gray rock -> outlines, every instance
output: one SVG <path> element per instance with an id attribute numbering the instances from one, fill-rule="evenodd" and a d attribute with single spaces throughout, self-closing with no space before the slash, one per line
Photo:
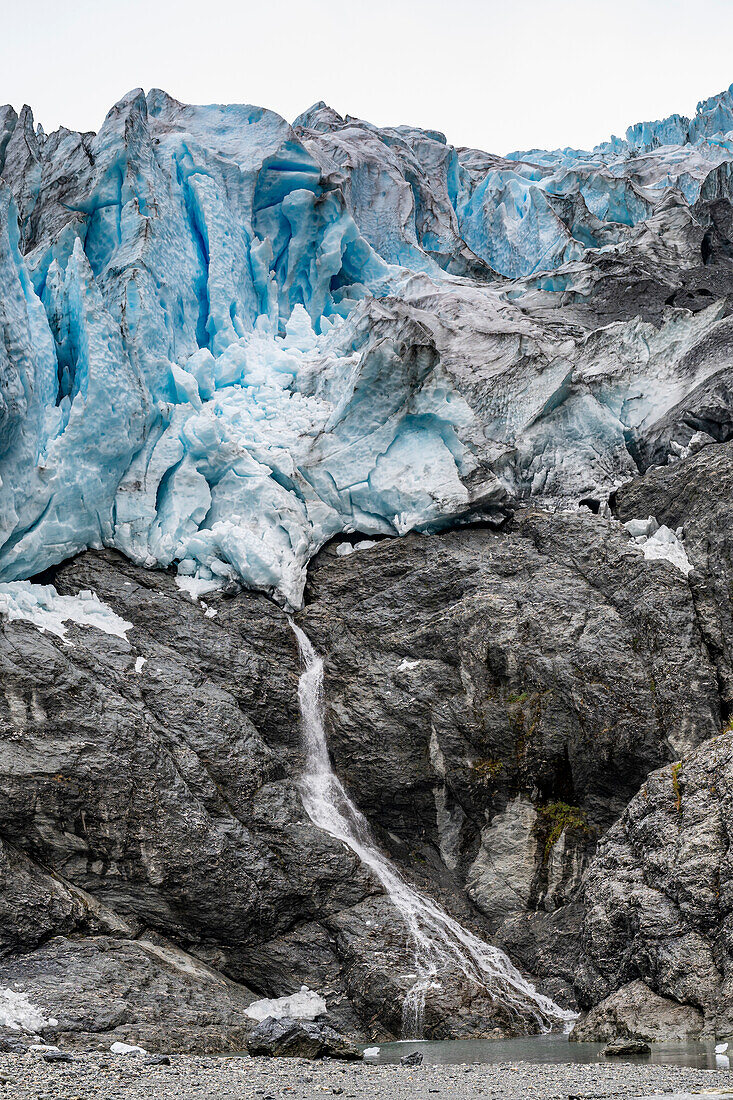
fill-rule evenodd
<path id="1" fill-rule="evenodd" d="M 62 1026 L 68 1034 L 136 1040 L 151 1049 L 230 1049 L 243 1043 L 250 1025 L 242 1010 L 254 997 L 286 995 L 302 984 L 328 992 L 329 1018 L 352 1036 L 383 1039 L 399 1035 L 410 958 L 401 921 L 353 855 L 306 820 L 296 788 L 301 762 L 295 650 L 285 616 L 263 597 L 246 593 L 216 600 L 217 616 L 209 619 L 164 574 L 143 572 L 110 552 L 85 554 L 55 572 L 61 592 L 90 588 L 133 623 L 128 642 L 72 626 L 73 648 L 23 622 L 0 628 L 1 706 L 9 736 L 0 745 L 0 841 L 3 847 L 0 937 L 9 973 L 39 957 L 33 990 L 49 1016 L 60 1016 L 42 973 L 50 952 L 71 960 L 89 1000 Z M 717 679 L 700 634 L 691 588 L 672 566 L 646 562 L 618 524 L 587 513 L 551 514 L 521 511 L 504 531 L 480 528 L 386 541 L 343 558 L 327 547 L 313 566 L 303 624 L 325 656 L 330 743 L 335 765 L 389 853 L 414 880 L 481 935 L 498 940 L 555 995 L 571 1000 L 580 944 L 579 879 L 596 843 L 651 771 L 718 731 Z M 455 973 L 427 999 L 425 1034 L 445 1038 L 514 1030 L 517 1024 Z M 199 958 L 211 972 L 198 997 L 179 975 L 161 997 L 150 942 Z M 95 958 L 104 942 L 120 994 L 104 999 L 84 958 Z M 212 1001 L 217 976 L 237 983 L 218 1008 Z M 136 980 L 140 966 L 155 973 L 151 987 Z M 134 672 L 137 654 L 148 657 L 141 673 Z"/>
<path id="2" fill-rule="evenodd" d="M 347 1060 L 356 1060 L 362 1057 L 361 1051 L 349 1040 L 328 1025 L 319 1021 L 294 1020 L 289 1018 L 276 1019 L 269 1017 L 257 1025 L 248 1038 L 247 1049 L 251 1055 L 262 1055 L 270 1057 L 295 1057 L 313 1059 L 326 1057 Z"/>
<path id="3" fill-rule="evenodd" d="M 584 882 L 586 912 L 580 931 L 581 954 L 576 983 L 582 1003 L 593 1005 L 626 986 L 633 976 L 639 976 L 655 994 L 692 1008 L 689 1020 L 703 1019 L 704 1033 L 726 1035 L 733 1031 L 733 1004 L 728 981 L 730 935 L 724 906 L 732 885 L 727 841 L 731 806 L 728 792 L 733 784 L 733 734 L 729 732 L 709 741 L 678 763 L 653 772 L 619 821 L 602 841 Z M 671 1020 L 673 1033 L 679 1029 L 679 1021 Z"/>
<path id="4" fill-rule="evenodd" d="M 43 1060 L 48 1063 L 73 1063 L 75 1060 L 72 1054 L 60 1050 L 58 1051 L 46 1051 L 42 1052 Z"/>
<path id="5" fill-rule="evenodd" d="M 595 1006 L 574 1026 L 570 1039 L 577 1041 L 607 1042 L 616 1038 L 640 1040 L 648 1042 L 663 1041 L 688 1041 L 698 1039 L 703 1031 L 703 1017 L 701 1012 L 692 1006 L 680 1004 L 668 998 L 659 996 L 642 981 L 636 980 L 621 988 Z"/>
<path id="6" fill-rule="evenodd" d="M 254 995 L 176 947 L 144 940 L 133 941 L 102 936 L 70 939 L 57 936 L 33 952 L 0 961 L 0 986 L 10 986 L 18 982 L 31 1000 L 48 1017 L 55 1017 L 59 1024 L 52 1029 L 44 1029 L 44 1034 L 75 1048 L 107 1050 L 116 1039 L 150 1049 L 171 1047 L 193 1051 L 241 1049 L 252 1024 L 244 1014 Z"/>
<path id="7" fill-rule="evenodd" d="M 250 1023 L 241 1011 L 256 995 L 246 991 L 251 973 L 260 997 L 292 992 L 302 930 L 316 928 L 321 962 L 325 954 L 337 1019 L 357 1035 L 362 1025 L 346 1000 L 338 953 L 321 920 L 374 894 L 375 885 L 343 846 L 309 824 L 295 787 L 301 761 L 295 648 L 285 615 L 266 598 L 249 594 L 216 600 L 217 618 L 209 618 L 164 574 L 141 571 L 113 553 L 84 555 L 54 573 L 59 591 L 70 593 L 90 588 L 134 623 L 130 644 L 94 630 L 69 627 L 70 646 L 26 623 L 0 623 L 0 887 L 0 954 L 9 966 L 15 952 L 27 953 L 55 936 L 155 941 L 195 953 L 226 983 L 228 977 L 244 989 L 237 1018 L 216 1012 L 206 992 L 205 1026 L 185 1009 L 191 989 L 179 1001 L 185 1011 L 172 1019 L 172 1049 L 229 1049 L 242 1045 Z M 126 1025 L 158 1028 L 159 1010 L 145 1007 L 146 985 L 136 986 L 137 959 L 129 942 L 116 953 L 115 981 L 130 962 L 129 991 L 91 1008 L 85 1029 L 98 1034 Z M 251 960 L 270 939 L 294 942 L 267 975 Z M 303 981 L 314 987 L 322 975 L 306 958 Z M 138 654 L 148 657 L 141 673 L 134 672 Z M 162 1002 L 174 1010 L 178 997 L 173 993 Z M 84 1031 L 84 1019 L 76 1018 L 73 1028 Z"/>
<path id="8" fill-rule="evenodd" d="M 634 1035 L 640 1027 L 653 1039 L 682 1037 L 699 1033 L 727 1036 L 733 1028 L 733 1002 L 729 989 L 729 936 L 727 909 L 730 875 L 728 853 L 730 760 L 733 747 L 728 718 L 733 700 L 733 603 L 730 596 L 733 571 L 731 492 L 733 485 L 733 445 L 729 442 L 708 446 L 674 464 L 654 469 L 619 490 L 613 506 L 622 521 L 652 515 L 673 529 L 683 527 L 685 549 L 694 570 L 689 579 L 701 638 L 716 672 L 721 701 L 723 731 L 676 762 L 651 774 L 618 822 L 602 841 L 583 885 L 584 914 L 579 931 L 576 989 L 581 1006 L 592 1009 L 578 1029 L 605 1035 L 616 1019 Z M 708 405 L 704 425 L 713 434 L 727 431 L 723 396 Z M 643 998 L 652 998 L 648 1012 L 643 1010 Z"/>
<path id="9" fill-rule="evenodd" d="M 28 1044 L 17 1037 L 17 1033 L 8 1033 L 10 1029 L 0 1029 L 0 1054 L 25 1054 L 28 1049 Z"/>
<path id="10" fill-rule="evenodd" d="M 603 1049 L 602 1054 L 608 1057 L 628 1055 L 647 1055 L 651 1053 L 651 1048 L 647 1043 L 637 1039 L 629 1038 L 619 1038 L 614 1040 Z"/>
<path id="11" fill-rule="evenodd" d="M 410 1067 L 422 1064 L 423 1060 L 423 1054 L 418 1051 L 413 1051 L 400 1058 L 400 1063 L 401 1065 Z"/>

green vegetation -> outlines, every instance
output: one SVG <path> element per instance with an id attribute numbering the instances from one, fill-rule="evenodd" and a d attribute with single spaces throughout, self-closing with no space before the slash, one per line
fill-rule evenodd
<path id="1" fill-rule="evenodd" d="M 542 833 L 546 832 L 543 856 L 543 861 L 548 862 L 552 849 L 563 833 L 579 836 L 590 836 L 593 832 L 592 828 L 588 823 L 586 813 L 579 807 L 575 807 L 561 801 L 557 801 L 538 807 L 537 811 Z"/>
<path id="2" fill-rule="evenodd" d="M 672 778 L 672 785 L 675 798 L 676 809 L 679 814 L 681 811 L 681 804 L 682 798 L 679 783 L 679 773 L 682 767 L 682 761 L 674 763 L 671 768 Z"/>
<path id="3" fill-rule="evenodd" d="M 472 771 L 476 779 L 481 782 L 487 784 L 493 782 L 503 767 L 503 762 L 497 759 L 490 758 L 474 760 L 470 765 Z"/>

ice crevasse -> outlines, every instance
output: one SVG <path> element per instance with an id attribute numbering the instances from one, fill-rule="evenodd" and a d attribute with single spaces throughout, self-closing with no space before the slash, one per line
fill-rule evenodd
<path id="1" fill-rule="evenodd" d="M 670 187 L 683 203 L 696 200 L 708 172 L 732 156 L 730 93 L 700 106 L 698 121 L 658 123 L 588 153 L 514 154 L 506 159 L 450 147 L 441 134 L 404 127 L 380 130 L 317 105 L 290 126 L 272 112 L 246 105 L 196 107 L 180 104 L 162 92 L 136 90 L 114 105 L 97 134 L 43 133 L 28 109 L 0 108 L 0 582 L 28 578 L 86 547 L 114 547 L 149 568 L 174 566 L 191 587 L 234 580 L 272 593 L 290 609 L 301 604 L 307 563 L 319 547 L 341 532 L 373 536 L 430 530 L 470 516 L 502 516 L 513 498 L 531 495 L 557 500 L 612 488 L 633 468 L 625 443 L 637 426 L 625 420 L 625 395 L 634 386 L 633 347 L 663 345 L 666 376 L 644 398 L 646 409 L 663 415 L 680 390 L 669 364 L 684 355 L 702 324 L 653 337 L 628 324 L 612 339 L 599 337 L 591 371 L 585 340 L 534 319 L 520 308 L 523 278 L 540 271 L 568 268 L 591 252 L 624 248 Z M 722 319 L 712 306 L 707 328 Z"/>

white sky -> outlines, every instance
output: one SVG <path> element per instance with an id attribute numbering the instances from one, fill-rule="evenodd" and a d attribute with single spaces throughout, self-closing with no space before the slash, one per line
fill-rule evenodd
<path id="1" fill-rule="evenodd" d="M 341 113 L 357 115 L 380 125 L 406 123 L 444 130 L 452 144 L 476 146 L 496 153 L 530 147 L 591 146 L 635 122 L 676 112 L 691 115 L 698 100 L 721 91 L 733 81 L 733 0 L 462 0 L 185 0 L 5 0 L 0 38 L 0 102 L 29 103 L 47 132 L 62 123 L 74 129 L 97 129 L 110 106 L 132 87 L 160 87 L 186 102 L 249 102 L 272 108 L 290 120 L 313 102 L 323 98 Z"/>

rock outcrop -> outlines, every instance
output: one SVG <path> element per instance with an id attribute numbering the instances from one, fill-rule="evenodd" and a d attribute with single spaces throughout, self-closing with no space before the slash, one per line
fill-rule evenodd
<path id="1" fill-rule="evenodd" d="M 701 1012 L 691 1005 L 681 1003 L 658 995 L 644 982 L 637 979 L 622 987 L 592 1008 L 573 1029 L 571 1036 L 572 1040 L 602 1042 L 627 1040 L 647 1042 L 663 1041 L 684 1042 L 699 1039 L 704 1030 L 704 1020 Z"/>
<path id="2" fill-rule="evenodd" d="M 140 1045 L 150 1051 L 178 1050 L 204 1052 L 243 1049 L 253 1024 L 245 1012 L 254 995 L 179 949 L 146 938 L 130 939 L 102 935 L 82 937 L 53 937 L 33 952 L 0 961 L 0 984 L 26 990 L 30 999 L 53 1024 L 47 1023 L 38 1029 L 43 1041 L 72 1048 L 109 1050 L 114 1041 Z"/>
<path id="3" fill-rule="evenodd" d="M 256 997 L 285 995 L 305 984 L 326 994 L 330 1022 L 353 1036 L 399 1034 L 404 932 L 392 906 L 352 854 L 307 821 L 295 786 L 302 763 L 296 696 L 297 672 L 293 638 L 284 614 L 263 596 L 245 593 L 192 602 L 165 573 L 142 571 L 114 554 L 89 553 L 54 572 L 53 581 L 63 595 L 90 588 L 133 624 L 125 639 L 70 624 L 64 640 L 18 621 L 2 626 L 2 698 L 7 732 L 1 761 L 4 978 L 15 982 L 22 962 L 30 997 L 68 1033 L 131 1038 L 157 1050 L 165 1005 L 171 1042 L 185 1048 L 236 1047 L 252 1026 L 244 1010 Z M 382 844 L 405 873 L 484 937 L 497 940 L 554 995 L 572 1004 L 589 920 L 581 884 L 598 841 L 652 771 L 709 742 L 720 725 L 717 675 L 700 629 L 690 584 L 666 561 L 648 561 L 618 522 L 588 513 L 553 514 L 522 512 L 501 532 L 479 527 L 381 542 L 344 555 L 336 543 L 314 562 L 302 624 L 325 655 L 330 745 L 334 763 Z M 102 946 L 109 962 L 143 959 L 152 976 L 144 985 L 158 1005 L 151 1019 L 145 996 L 120 995 L 121 1014 L 62 1013 L 63 985 L 41 981 L 49 950 L 67 959 L 82 1006 L 100 995 L 89 960 Z M 158 957 L 173 949 L 210 968 L 199 994 L 159 997 Z M 445 991 L 428 998 L 426 1025 L 434 1035 L 476 1034 L 477 1018 Z M 612 985 L 585 983 L 586 1002 L 606 997 Z M 219 1004 L 216 978 L 229 993 Z M 507 1023 L 484 1016 L 482 1027 Z"/>
<path id="4" fill-rule="evenodd" d="M 586 1032 L 596 1031 L 599 1014 L 604 1015 L 612 993 L 617 1005 L 630 979 L 640 978 L 661 998 L 667 998 L 665 1014 L 672 1014 L 672 1002 L 689 1007 L 684 1015 L 678 1011 L 677 1021 L 654 1028 L 673 1034 L 685 1029 L 725 1036 L 733 1033 L 733 1001 L 730 990 L 730 953 L 728 899 L 731 890 L 728 847 L 733 736 L 729 732 L 702 745 L 682 760 L 653 773 L 602 842 L 584 883 L 586 911 L 581 927 L 581 953 L 577 984 L 583 1003 L 604 1002 L 592 1013 Z M 652 1028 L 662 1009 L 650 1011 Z"/>

